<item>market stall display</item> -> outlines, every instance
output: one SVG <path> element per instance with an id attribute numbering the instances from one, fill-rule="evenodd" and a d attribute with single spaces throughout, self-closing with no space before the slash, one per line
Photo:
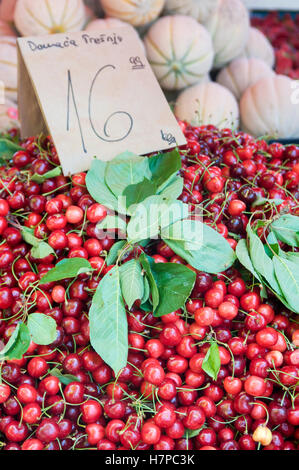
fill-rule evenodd
<path id="1" fill-rule="evenodd" d="M 0 451 L 100 451 L 98 462 L 107 456 L 138 455 L 138 451 L 165 456 L 194 454 L 194 461 L 201 465 L 200 451 L 299 451 L 299 135 L 298 36 L 299 16 L 295 13 L 249 11 L 253 4 L 280 4 L 280 0 L 29 0 L 0 0 Z M 41 45 L 37 38 L 52 33 Z"/>
<path id="2" fill-rule="evenodd" d="M 168 189 L 168 203 L 189 204 L 191 228 L 205 232 L 201 244 L 185 235 L 189 250 L 163 223 L 157 229 L 160 236 L 154 241 L 128 243 L 135 212 L 115 226 L 105 202 L 108 190 L 113 195 L 116 174 L 121 185 L 129 184 L 120 159 L 107 165 L 105 183 L 100 177 L 97 162 L 89 172 L 66 178 L 61 175 L 57 155 L 50 139 L 32 138 L 10 144 L 6 139 L 6 164 L 2 168 L 0 211 L 2 285 L 0 291 L 1 318 L 2 358 L 10 359 L 2 365 L 0 430 L 5 450 L 61 450 L 84 449 L 113 450 L 257 450 L 295 450 L 298 431 L 298 400 L 296 394 L 298 375 L 298 295 L 297 291 L 298 263 L 298 147 L 256 141 L 248 135 L 210 126 L 192 127 L 181 121 L 187 140 L 186 149 L 152 156 L 142 161 L 149 164 L 150 174 L 135 155 L 131 162 L 137 183 L 142 182 L 143 191 L 130 195 L 147 205 L 148 189 L 143 181 L 145 170 L 149 181 L 167 182 L 177 171 L 184 185 L 182 193 Z M 200 204 L 204 207 L 203 223 L 192 215 Z M 114 237 L 122 233 L 127 223 L 128 237 Z M 187 223 L 177 217 L 176 227 Z M 174 296 L 168 296 L 169 289 L 178 293 Z M 265 256 L 268 264 L 260 263 Z"/>

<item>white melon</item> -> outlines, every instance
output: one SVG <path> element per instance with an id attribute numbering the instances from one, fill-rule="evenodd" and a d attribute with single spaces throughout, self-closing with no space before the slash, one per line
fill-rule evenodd
<path id="1" fill-rule="evenodd" d="M 250 58 L 257 58 L 262 60 L 268 64 L 273 69 L 275 62 L 275 54 L 274 49 L 270 42 L 264 34 L 259 30 L 251 26 L 249 34 L 249 38 L 245 48 L 239 57 Z"/>
<path id="2" fill-rule="evenodd" d="M 180 15 L 162 17 L 152 25 L 144 39 L 145 46 L 148 59 L 159 82 L 162 88 L 169 90 L 179 90 L 197 82 L 211 70 L 214 54 L 211 37 L 207 30 L 192 17 Z"/>
<path id="3" fill-rule="evenodd" d="M 166 0 L 165 11 L 168 14 L 180 14 L 192 16 L 200 22 L 206 21 L 212 13 L 216 10 L 218 0 Z"/>
<path id="4" fill-rule="evenodd" d="M 249 35 L 250 21 L 248 11 L 241 0 L 218 0 L 217 9 L 203 23 L 212 36 L 215 53 L 215 57 L 214 64 L 215 68 L 221 68 L 239 56 L 244 49 L 247 43 Z"/>
<path id="5" fill-rule="evenodd" d="M 114 17 L 131 24 L 135 26 L 142 26 L 147 24 L 156 19 L 161 13 L 166 0 L 102 0 L 101 4 L 104 11 L 108 17 Z"/>
<path id="6" fill-rule="evenodd" d="M 261 79 L 252 86 L 247 89 L 243 95 L 240 102 L 240 108 L 242 125 L 244 130 L 257 137 L 265 135 L 273 136 L 275 138 L 285 138 L 287 139 L 298 138 L 299 134 L 299 111 L 298 88 L 295 81 L 286 76 L 273 74 L 272 76 L 268 76 Z"/>
<path id="7" fill-rule="evenodd" d="M 221 70 L 217 76 L 216 81 L 230 90 L 235 96 L 239 100 L 246 89 L 257 82 L 260 79 L 266 76 L 271 75 L 275 72 L 262 60 L 254 58 L 249 59 L 241 58 L 233 61 L 226 67 Z"/>
<path id="8" fill-rule="evenodd" d="M 82 0 L 18 0 L 14 15 L 15 25 L 22 36 L 30 36 L 79 31 L 85 26 L 87 19 L 86 7 Z"/>
<path id="9" fill-rule="evenodd" d="M 195 85 L 183 91 L 179 96 L 176 103 L 174 112 L 177 118 L 195 125 L 206 125 L 211 124 L 221 128 L 229 128 L 237 129 L 239 124 L 239 109 L 237 101 L 231 92 L 224 87 L 214 82 L 208 82 Z"/>

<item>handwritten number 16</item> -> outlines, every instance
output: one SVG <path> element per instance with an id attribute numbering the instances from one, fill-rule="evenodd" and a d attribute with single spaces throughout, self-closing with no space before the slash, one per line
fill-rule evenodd
<path id="1" fill-rule="evenodd" d="M 97 81 L 100 75 L 104 70 L 110 69 L 117 70 L 113 65 L 106 65 L 99 69 L 94 78 L 90 87 L 88 108 L 90 125 L 94 133 L 97 137 L 103 141 L 108 142 L 119 142 L 125 139 L 131 133 L 133 126 L 133 121 L 132 117 L 128 112 L 122 111 L 116 111 L 109 115 L 104 124 L 103 131 L 103 135 L 96 129 L 94 121 L 92 117 L 92 107 L 94 100 L 94 88 Z M 76 99 L 70 70 L 68 70 L 68 82 L 67 105 L 67 131 L 70 131 L 70 110 L 71 101 L 72 99 L 79 127 L 83 151 L 87 154 L 87 149 L 85 143 L 81 122 Z M 128 119 L 128 128 L 123 136 L 112 138 L 108 133 L 108 127 L 111 120 L 115 117 L 120 115 L 126 116 Z"/>

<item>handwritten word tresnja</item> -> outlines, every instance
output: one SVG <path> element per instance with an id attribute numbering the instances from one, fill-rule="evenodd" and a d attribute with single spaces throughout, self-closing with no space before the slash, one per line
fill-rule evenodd
<path id="1" fill-rule="evenodd" d="M 66 37 L 64 41 L 58 41 L 51 43 L 50 42 L 46 43 L 37 43 L 36 41 L 28 40 L 27 43 L 29 46 L 30 50 L 34 52 L 48 49 L 53 48 L 63 49 L 73 47 L 80 47 L 80 43 L 73 39 Z M 103 33 L 96 37 L 93 37 L 86 33 L 84 33 L 81 37 L 83 44 L 88 45 L 100 45 L 105 43 L 109 43 L 115 45 L 116 45 L 122 42 L 123 38 L 115 33 L 111 34 L 107 34 Z"/>

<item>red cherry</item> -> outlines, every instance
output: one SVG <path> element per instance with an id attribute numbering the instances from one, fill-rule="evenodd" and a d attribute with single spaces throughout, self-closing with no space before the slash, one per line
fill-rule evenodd
<path id="1" fill-rule="evenodd" d="M 257 396 L 263 396 L 266 390 L 266 384 L 264 380 L 260 377 L 256 376 L 250 376 L 249 378 L 245 380 L 244 387 L 245 391 L 250 395 Z"/>

